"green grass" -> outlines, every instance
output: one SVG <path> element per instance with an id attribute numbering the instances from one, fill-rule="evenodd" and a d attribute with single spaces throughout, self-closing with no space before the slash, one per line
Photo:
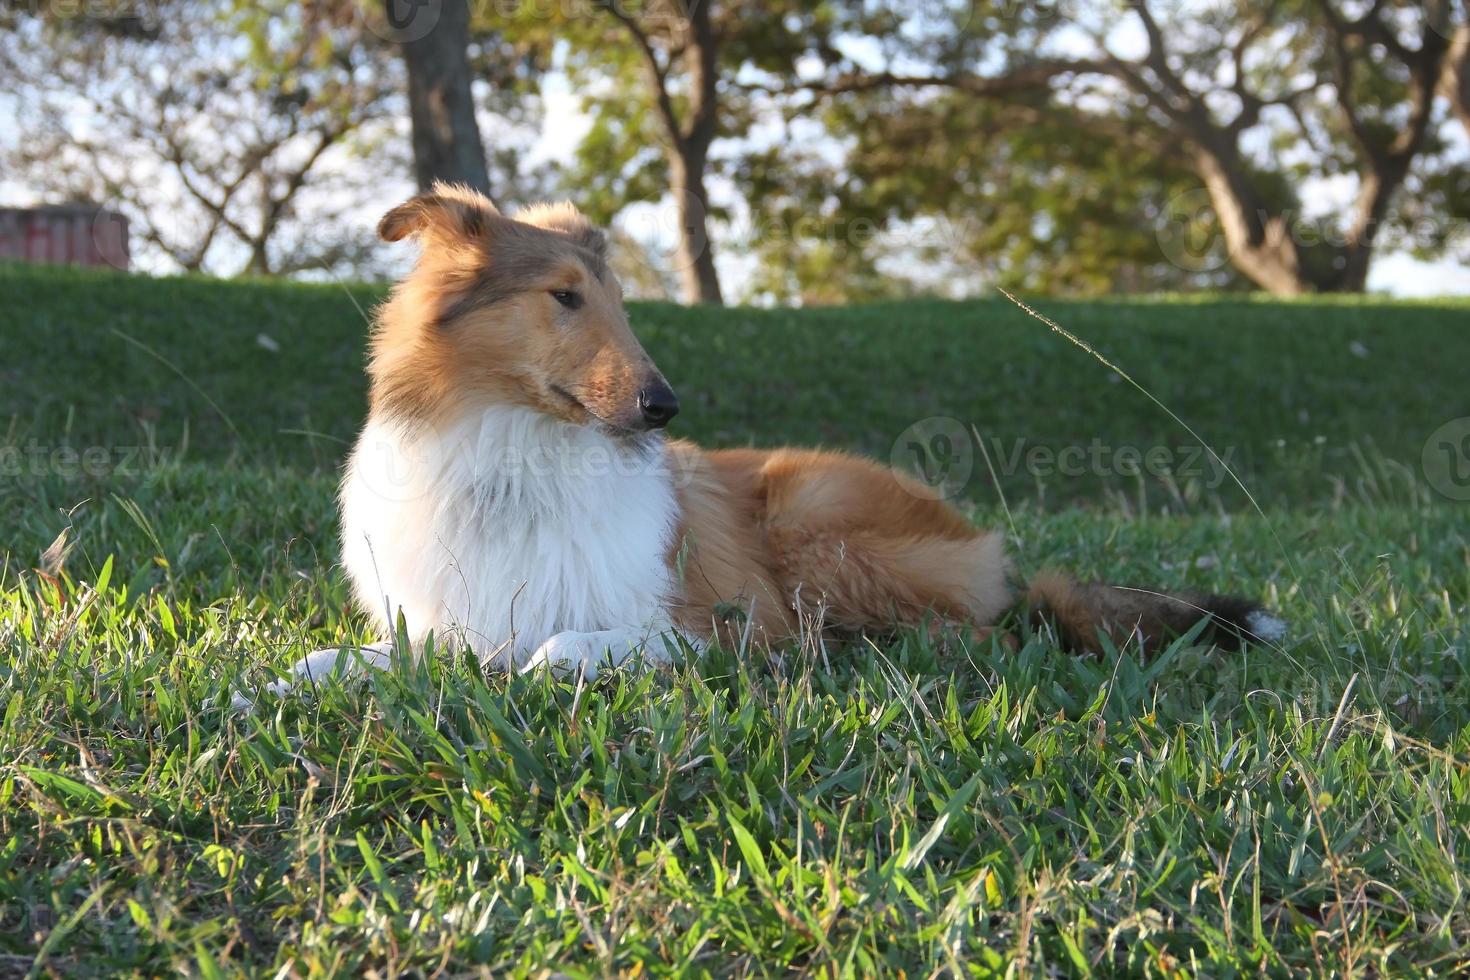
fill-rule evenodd
<path id="1" fill-rule="evenodd" d="M 1266 513 L 1211 476 L 1003 472 L 996 487 L 980 454 L 962 499 L 977 520 L 1008 528 L 1025 569 L 1054 564 L 1116 580 L 1256 592 L 1296 623 L 1287 645 L 1223 655 L 1184 642 L 1150 659 L 1130 649 L 1079 660 L 1026 633 L 1022 649 L 936 647 L 924 636 L 824 650 L 808 644 L 764 658 L 717 651 L 664 672 L 621 672 L 585 690 L 543 677 L 482 676 L 473 664 L 446 657 L 239 717 L 210 706 L 226 685 L 330 643 L 366 637 L 335 562 L 334 469 L 362 414 L 362 319 L 340 287 L 161 280 L 0 266 L 0 410 L 0 778 L 0 974 L 423 972 L 782 974 L 794 972 L 1003 974 L 1457 973 L 1470 967 L 1470 506 L 1436 496 L 1418 467 L 1430 431 L 1470 412 L 1468 308 L 1449 304 L 1204 302 L 1044 303 L 1042 308 L 1111 357 L 1234 462 Z M 908 458 L 907 426 L 939 414 L 973 425 L 993 449 L 1194 445 L 1149 399 L 1007 304 L 915 304 L 804 312 L 634 310 L 634 320 L 685 402 L 679 433 L 718 445 L 813 442 Z M 63 528 L 71 550 L 60 576 L 35 571 Z"/>

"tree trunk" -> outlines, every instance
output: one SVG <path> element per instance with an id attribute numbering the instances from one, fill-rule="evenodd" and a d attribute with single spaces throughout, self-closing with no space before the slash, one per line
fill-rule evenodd
<path id="1" fill-rule="evenodd" d="M 250 242 L 251 256 L 243 272 L 246 276 L 267 277 L 272 276 L 272 271 L 267 250 L 267 240 L 262 237 Z"/>
<path id="2" fill-rule="evenodd" d="M 671 153 L 671 189 L 678 212 L 678 241 L 676 257 L 684 302 L 691 304 L 723 305 L 723 297 L 715 264 L 708 224 L 708 200 L 704 180 L 704 162 L 702 154 L 687 151 Z"/>
<path id="3" fill-rule="evenodd" d="M 1193 147 L 1194 168 L 1209 194 L 1225 236 L 1230 262 L 1253 282 L 1275 295 L 1364 290 L 1378 232 L 1395 192 L 1403 185 L 1431 122 L 1436 88 L 1454 102 L 1457 92 L 1465 96 L 1465 77 L 1456 73 L 1456 65 L 1470 59 L 1470 28 L 1458 28 L 1453 43 L 1433 28 L 1446 11 L 1435 3 L 1417 49 L 1404 46 L 1380 19 L 1378 2 L 1358 20 L 1344 21 L 1328 3 L 1321 3 L 1333 49 L 1338 102 L 1360 155 L 1360 186 L 1343 242 L 1328 239 L 1322 230 L 1302 224 L 1300 215 L 1272 210 L 1256 185 L 1240 149 L 1240 134 L 1258 121 L 1266 101 L 1243 90 L 1240 76 L 1245 40 L 1235 50 L 1236 89 L 1243 107 L 1233 122 L 1221 125 L 1204 97 L 1191 89 L 1172 66 L 1165 45 L 1165 33 L 1149 10 L 1147 0 L 1136 0 L 1135 9 L 1148 37 L 1148 49 L 1142 63 L 1108 62 L 1107 67 L 1172 123 Z M 1409 110 L 1403 127 L 1386 135 L 1360 118 L 1354 99 L 1354 44 L 1363 49 L 1376 41 L 1396 53 L 1409 75 Z M 1146 64 L 1155 82 L 1136 69 Z"/>
<path id="4" fill-rule="evenodd" d="M 403 33 L 401 49 L 408 76 L 408 90 L 416 180 L 421 190 L 427 190 L 437 180 L 464 184 L 489 195 L 490 184 L 483 145 L 475 113 L 467 51 L 470 13 L 466 0 L 442 0 L 437 21 L 426 31 L 414 23 L 392 25 Z M 405 0 L 383 0 L 391 18 L 407 6 Z M 421 17 L 434 9 L 433 4 L 411 8 Z"/>
<path id="5" fill-rule="evenodd" d="M 1314 291 L 1312 284 L 1305 277 L 1299 248 L 1286 221 L 1280 216 L 1270 216 L 1249 182 L 1249 177 L 1230 150 L 1202 148 L 1195 154 L 1195 168 L 1207 190 L 1224 234 L 1229 259 L 1247 278 L 1272 294 L 1288 296 Z"/>
<path id="6" fill-rule="evenodd" d="M 1470 136 L 1470 25 L 1461 25 L 1454 34 L 1449 51 L 1446 57 L 1444 73 L 1441 82 L 1441 89 L 1459 120 Z"/>
<path id="7" fill-rule="evenodd" d="M 705 181 L 709 150 L 718 130 L 718 36 L 711 19 L 712 0 L 696 0 L 688 6 L 686 50 L 690 87 L 688 131 L 675 138 L 676 153 L 671 168 L 671 188 L 679 208 L 680 270 L 685 303 L 723 305 L 708 223 L 708 196 Z"/>
<path id="8" fill-rule="evenodd" d="M 652 41 L 634 16 L 616 3 L 607 5 L 607 12 L 621 23 L 637 45 L 657 121 L 662 128 L 670 177 L 669 185 L 677 211 L 677 233 L 676 261 L 684 303 L 722 305 L 723 301 L 709 233 L 707 189 L 705 183 L 709 149 L 718 131 L 718 35 L 711 17 L 712 0 L 695 0 L 688 4 L 680 54 L 688 74 L 687 121 L 682 120 L 668 82 L 669 65 L 662 63 Z"/>
<path id="9" fill-rule="evenodd" d="M 1232 146 L 1198 150 L 1194 166 L 1209 193 L 1224 234 L 1229 258 L 1233 265 L 1255 284 L 1274 295 L 1291 296 L 1312 293 L 1364 291 L 1378 231 L 1392 194 L 1407 176 L 1407 158 L 1386 160 L 1365 169 L 1344 242 L 1325 240 L 1326 229 L 1295 224 L 1298 216 L 1271 213 L 1250 183 L 1250 177 Z"/>
<path id="10" fill-rule="evenodd" d="M 1387 214 L 1393 193 L 1400 187 L 1408 175 L 1410 157 L 1389 157 L 1362 172 L 1360 189 L 1354 208 L 1354 220 L 1348 231 L 1345 246 L 1340 250 L 1340 260 L 1329 288 L 1333 291 L 1361 292 L 1365 290 L 1369 267 L 1375 248 L 1377 234 Z"/>

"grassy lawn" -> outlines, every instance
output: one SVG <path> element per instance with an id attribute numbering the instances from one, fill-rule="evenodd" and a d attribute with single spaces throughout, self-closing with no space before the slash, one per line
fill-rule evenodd
<path id="1" fill-rule="evenodd" d="M 482 676 L 472 663 L 443 658 L 240 717 L 210 706 L 230 679 L 259 678 L 315 647 L 367 637 L 335 564 L 335 469 L 364 412 L 361 362 L 371 288 L 162 280 L 0 266 L 0 831 L 0 975 L 430 972 L 517 974 L 1004 974 L 1456 974 L 1470 965 L 1470 505 L 1441 496 L 1420 463 L 1430 433 L 1470 411 L 1470 305 L 1225 300 L 1039 304 L 1184 419 L 1199 438 L 1090 356 L 1005 303 L 922 303 L 802 312 L 634 307 L 633 321 L 685 404 L 675 430 L 712 445 L 820 443 L 900 460 L 943 456 L 976 520 L 1008 528 L 1025 570 L 1053 564 L 1113 580 L 1258 593 L 1295 624 L 1286 646 L 1225 655 L 1183 642 L 1148 660 L 1129 649 L 1077 660 L 1026 633 L 1022 648 L 937 649 L 922 636 L 835 650 L 806 645 L 756 660 L 718 651 L 665 672 L 616 674 L 588 689 L 542 677 Z M 1231 464 L 1261 509 L 1200 451 L 1202 438 Z M 1142 473 L 1118 455 L 1124 449 L 1164 460 Z"/>

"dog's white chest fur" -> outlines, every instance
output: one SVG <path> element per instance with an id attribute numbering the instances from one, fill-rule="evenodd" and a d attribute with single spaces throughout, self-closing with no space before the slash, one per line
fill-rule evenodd
<path id="1" fill-rule="evenodd" d="M 667 555 L 679 516 L 666 451 L 656 440 L 632 447 L 584 427 L 566 425 L 524 408 L 496 408 L 479 413 L 442 432 L 370 420 L 352 455 L 342 489 L 344 561 L 357 598 L 390 634 L 400 609 L 415 644 L 430 631 L 468 643 L 483 660 L 518 665 L 555 633 L 667 627 L 672 578 Z"/>

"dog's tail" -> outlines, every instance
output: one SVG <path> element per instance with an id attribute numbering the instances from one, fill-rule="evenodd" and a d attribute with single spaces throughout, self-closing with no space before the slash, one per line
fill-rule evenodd
<path id="1" fill-rule="evenodd" d="M 1287 624 L 1254 601 L 1236 597 L 1192 592 L 1169 593 L 1097 583 L 1083 583 L 1061 573 L 1047 572 L 1032 578 L 1027 600 L 1035 624 L 1052 623 L 1066 649 L 1078 652 L 1097 650 L 1102 635 L 1119 647 L 1137 637 L 1147 650 L 1154 651 L 1174 637 L 1182 636 L 1206 618 L 1210 621 L 1200 639 L 1233 650 L 1245 642 L 1279 643 L 1286 636 Z"/>

